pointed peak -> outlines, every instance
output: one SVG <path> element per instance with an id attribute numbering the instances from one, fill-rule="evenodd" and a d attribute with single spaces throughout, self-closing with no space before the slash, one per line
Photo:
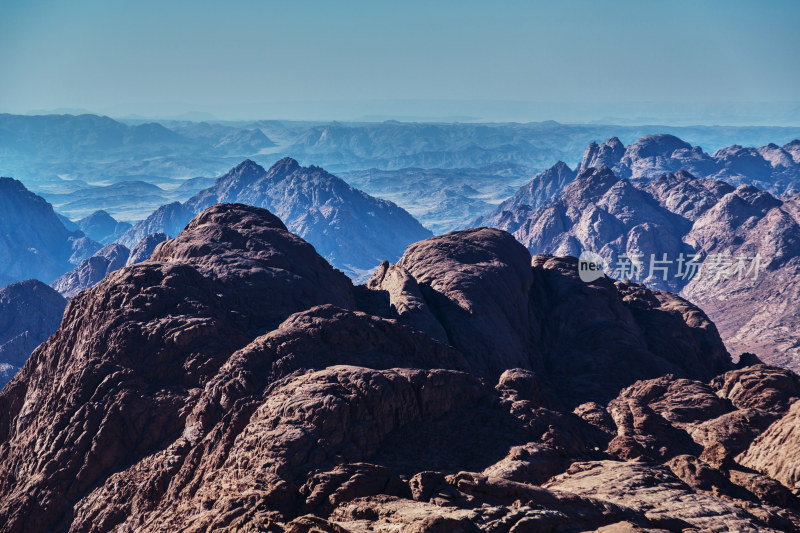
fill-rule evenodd
<path id="1" fill-rule="evenodd" d="M 258 170 L 264 171 L 263 167 L 262 167 L 255 162 L 250 159 L 246 159 L 231 170 L 235 172 Z"/>
<path id="2" fill-rule="evenodd" d="M 277 172 L 286 173 L 290 173 L 300 168 L 300 164 L 294 159 L 290 157 L 285 157 L 278 161 L 270 167 L 269 171 L 270 173 Z"/>

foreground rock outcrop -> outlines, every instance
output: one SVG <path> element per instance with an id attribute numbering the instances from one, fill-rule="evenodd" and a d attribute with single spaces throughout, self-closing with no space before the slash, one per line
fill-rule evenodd
<path id="1" fill-rule="evenodd" d="M 60 329 L 39 348 L 0 395 L 0 530 L 11 532 L 31 531 L 437 531 L 664 530 L 713 527 L 719 530 L 793 530 L 800 525 L 786 467 L 771 463 L 760 447 L 793 426 L 798 379 L 792 372 L 759 365 L 735 369 L 713 325 L 699 309 L 674 295 L 604 278 L 588 285 L 578 280 L 574 260 L 530 255 L 509 233 L 485 228 L 454 233 L 413 244 L 396 264 L 383 263 L 366 286 L 355 286 L 267 210 L 239 204 L 213 205 L 194 218 L 180 235 L 159 245 L 148 261 L 120 269 L 71 300 Z M 790 465 L 793 450 L 782 455 Z"/>

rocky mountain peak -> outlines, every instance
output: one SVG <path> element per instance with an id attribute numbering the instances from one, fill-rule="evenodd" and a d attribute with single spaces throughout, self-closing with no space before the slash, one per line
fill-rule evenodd
<path id="1" fill-rule="evenodd" d="M 609 167 L 590 167 L 578 174 L 574 181 L 567 185 L 561 196 L 577 206 L 585 205 L 589 202 L 596 202 L 612 187 L 617 184 L 620 180 Z"/>
<path id="2" fill-rule="evenodd" d="M 407 244 L 432 235 L 408 213 L 390 202 L 372 197 L 350 186 L 342 180 L 318 167 L 303 167 L 295 160 L 287 157 L 279 161 L 267 171 L 254 162 L 247 160 L 216 180 L 213 186 L 200 192 L 183 204 L 176 203 L 164 206 L 129 230 L 119 241 L 132 246 L 149 234 L 160 233 L 176 236 L 193 217 L 212 205 L 219 203 L 239 203 L 268 209 L 283 221 L 291 229 L 312 243 L 327 260 L 356 279 L 366 279 L 370 271 L 386 258 L 397 259 Z"/>
<path id="3" fill-rule="evenodd" d="M 643 158 L 670 154 L 678 150 L 692 150 L 692 145 L 673 135 L 667 134 L 657 134 L 653 135 L 647 135 L 641 138 L 629 146 L 626 151 L 628 157 L 636 157 Z"/>
<path id="4" fill-rule="evenodd" d="M 599 145 L 593 142 L 588 146 L 576 171 L 580 173 L 589 168 L 596 167 L 607 167 L 612 168 L 618 165 L 625 153 L 625 147 L 617 137 L 613 137 Z"/>
<path id="5" fill-rule="evenodd" d="M 276 174 L 289 174 L 301 168 L 300 164 L 294 159 L 290 157 L 285 157 L 278 161 L 269 168 L 269 173 Z"/>

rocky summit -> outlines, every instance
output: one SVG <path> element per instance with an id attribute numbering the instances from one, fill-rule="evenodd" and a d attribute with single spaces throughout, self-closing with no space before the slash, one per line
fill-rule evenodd
<path id="1" fill-rule="evenodd" d="M 603 278 L 588 284 L 578 280 L 575 259 L 531 254 L 507 232 L 485 228 L 451 233 L 412 244 L 396 263 L 383 262 L 365 285 L 356 286 L 269 211 L 241 203 L 208 206 L 175 238 L 161 243 L 147 261 L 117 270 L 71 299 L 59 329 L 41 346 L 0 394 L 0 529 L 5 532 L 206 531 L 358 532 L 363 531 L 664 531 L 695 530 L 792 531 L 800 528 L 795 455 L 800 377 L 746 358 L 734 366 L 714 325 L 699 308 L 669 293 Z"/>

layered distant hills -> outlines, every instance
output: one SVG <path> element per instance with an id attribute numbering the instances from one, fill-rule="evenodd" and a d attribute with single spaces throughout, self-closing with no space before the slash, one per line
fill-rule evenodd
<path id="1" fill-rule="evenodd" d="M 397 259 L 407 245 L 430 236 L 430 232 L 408 213 L 391 202 L 375 198 L 350 186 L 342 180 L 318 167 L 302 167 L 292 158 L 285 158 L 266 170 L 248 159 L 218 179 L 213 187 L 200 192 L 183 204 L 175 203 L 163 206 L 146 219 L 134 225 L 118 241 L 124 245 L 131 246 L 147 235 L 155 233 L 178 234 L 197 213 L 216 203 L 241 203 L 268 208 L 281 218 L 291 229 L 314 245 L 318 252 L 338 268 L 356 278 L 366 276 L 385 258 Z"/>
<path id="2" fill-rule="evenodd" d="M 71 300 L 58 331 L 40 346 L 0 395 L 0 522 L 7 531 L 182 531 L 186 530 L 323 532 L 400 531 L 796 531 L 799 526 L 800 376 L 748 357 L 734 365 L 714 325 L 698 307 L 673 294 L 603 277 L 588 284 L 579 279 L 576 259 L 531 254 L 507 232 L 487 228 L 459 231 L 414 243 L 395 264 L 383 263 L 366 285 L 356 286 L 269 211 L 241 204 L 218 204 L 201 211 L 176 238 L 162 243 L 148 261 L 120 269 Z"/>
<path id="3" fill-rule="evenodd" d="M 428 228 L 438 232 L 466 226 L 468 221 L 489 210 L 530 177 L 560 160 L 575 168 L 583 150 L 591 141 L 616 136 L 629 144 L 647 134 L 670 133 L 690 143 L 704 147 L 709 153 L 736 143 L 745 146 L 762 146 L 774 141 L 781 145 L 800 137 L 800 128 L 695 126 L 691 127 L 559 124 L 555 122 L 490 124 L 385 122 L 338 123 L 275 121 L 210 122 L 119 120 L 92 115 L 60 115 L 26 116 L 0 114 L 0 175 L 15 176 L 74 221 L 103 209 L 116 219 L 131 222 L 145 217 L 162 204 L 185 201 L 213 183 L 208 182 L 247 158 L 266 166 L 287 155 L 306 165 L 320 165 L 373 196 L 390 199 L 419 218 Z M 430 176 L 439 207 L 430 204 L 431 188 L 424 187 L 424 178 Z M 372 171 L 361 179 L 345 172 Z M 485 187 L 492 182 L 502 183 L 501 189 Z M 395 183 L 381 184 L 386 177 Z"/>
<path id="4" fill-rule="evenodd" d="M 790 195 L 800 184 L 800 154 L 796 152 L 797 141 L 780 148 L 772 144 L 755 150 L 733 146 L 710 155 L 670 135 L 647 136 L 625 148 L 615 137 L 600 145 L 590 144 L 575 176 L 562 163 L 537 176 L 491 214 L 475 221 L 475 225 L 487 225 L 511 231 L 531 252 L 578 256 L 585 250 L 596 252 L 614 267 L 622 254 L 643 256 L 645 269 L 639 279 L 650 286 L 678 292 L 703 308 L 717 324 L 729 348 L 737 352 L 753 351 L 770 363 L 800 369 L 800 294 L 793 281 L 800 275 L 800 220 L 797 196 L 776 197 L 757 186 L 761 185 Z M 705 276 L 679 276 L 677 260 L 695 253 L 707 259 Z M 649 271 L 651 257 L 671 260 L 671 270 L 665 278 L 662 270 Z M 755 256 L 760 257 L 757 276 L 736 270 L 737 266 L 752 270 Z"/>

